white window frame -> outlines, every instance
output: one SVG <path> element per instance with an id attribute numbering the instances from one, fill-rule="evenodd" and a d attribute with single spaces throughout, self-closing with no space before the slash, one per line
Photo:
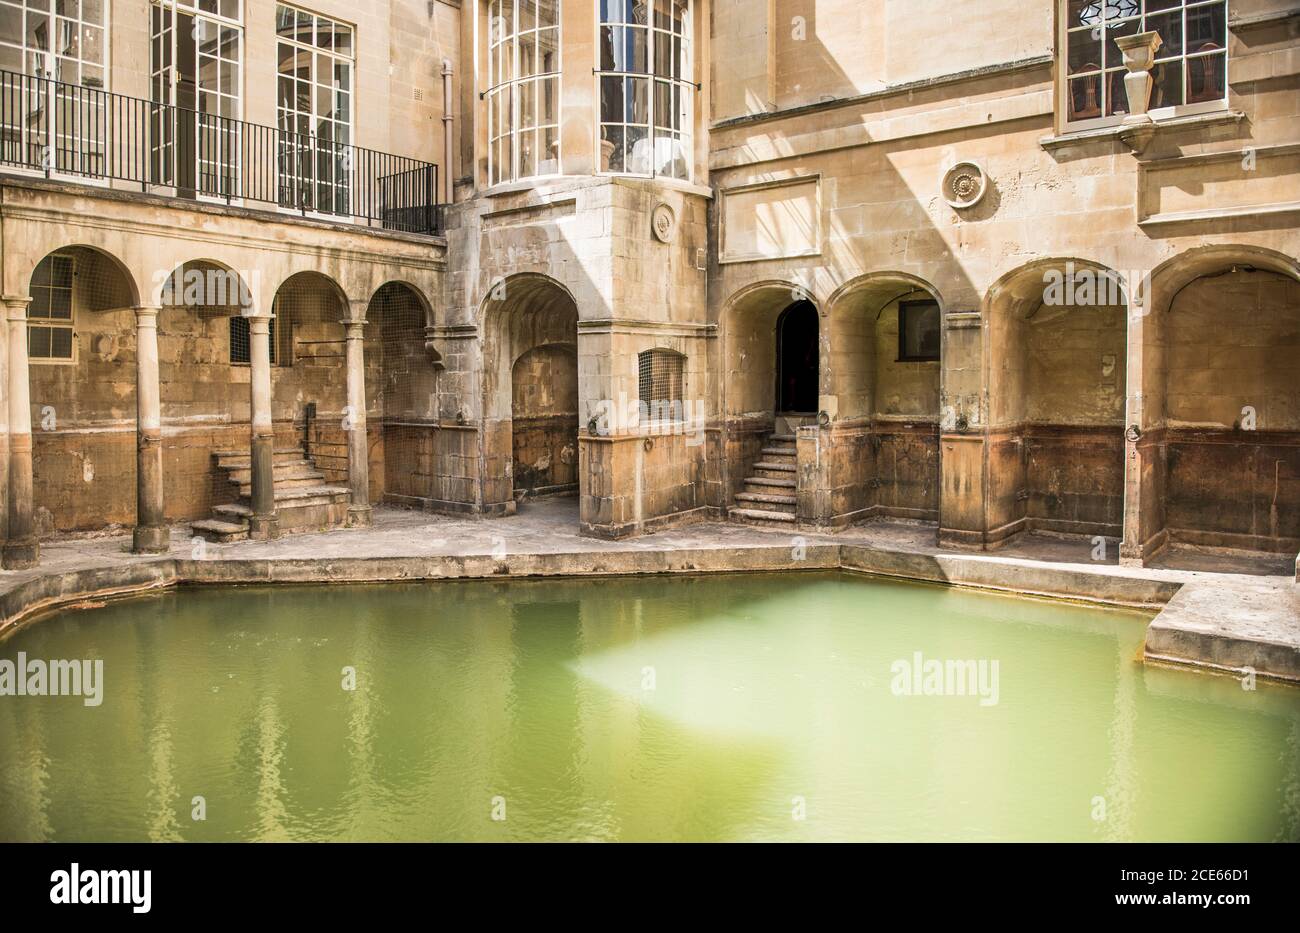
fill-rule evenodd
<path id="1" fill-rule="evenodd" d="M 247 34 L 244 21 L 248 0 L 234 0 L 237 15 L 233 18 L 203 10 L 204 0 L 150 0 L 149 51 L 150 99 L 155 103 L 177 107 L 176 88 L 179 82 L 178 67 L 178 15 L 186 15 L 216 28 L 235 30 L 240 54 L 235 62 L 238 70 L 232 93 L 221 92 L 219 80 L 217 90 L 210 91 L 200 88 L 198 78 L 202 63 L 196 37 L 186 37 L 195 43 L 195 101 L 192 110 L 197 115 L 219 117 L 235 121 L 237 127 L 244 118 L 244 88 L 247 76 Z M 178 187 L 177 140 L 169 136 L 162 142 L 155 136 L 151 143 L 150 160 L 166 158 L 169 162 L 171 174 L 167 186 Z M 199 156 L 197 141 L 193 146 L 196 200 L 217 203 L 241 203 L 238 197 L 227 198 L 219 194 L 196 190 L 206 164 L 216 165 L 215 159 L 205 163 Z M 199 95 L 210 94 L 219 102 L 225 98 L 234 102 L 228 114 L 201 111 Z M 170 24 L 162 26 L 161 32 L 155 32 L 152 19 L 155 7 L 162 15 L 170 11 Z M 170 57 L 164 66 L 154 56 L 165 36 L 170 48 Z M 235 190 L 239 189 L 238 160 L 241 142 L 237 137 L 233 144 L 236 166 L 232 181 Z M 157 89 L 166 83 L 166 100 L 157 100 Z M 196 115 L 194 132 L 196 141 L 200 132 L 200 121 Z M 225 59 L 217 57 L 219 73 Z"/>
<path id="2" fill-rule="evenodd" d="M 356 136 L 355 122 L 358 31 L 356 24 L 322 14 L 302 6 L 276 1 L 276 84 L 275 93 L 276 127 L 279 132 L 297 134 L 296 128 L 285 129 L 283 119 L 287 113 L 295 121 L 304 117 L 308 120 L 309 137 L 319 137 L 318 126 L 322 118 L 314 111 L 317 91 L 323 86 L 317 79 L 316 69 L 319 56 L 331 61 L 331 79 L 334 61 L 348 65 L 348 85 L 345 90 L 331 84 L 335 96 L 341 89 L 346 95 L 348 107 L 346 122 L 331 116 L 329 122 L 335 127 L 346 127 L 347 141 L 342 143 L 336 138 L 329 141 L 350 150 L 355 156 Z M 282 106 L 279 97 L 279 82 L 283 76 L 279 70 L 279 44 L 285 44 L 299 52 L 306 52 L 312 56 L 311 104 L 313 111 L 308 113 Z M 309 216 L 335 220 L 347 216 L 355 205 L 351 203 L 353 159 L 344 154 L 336 163 L 334 180 L 324 183 L 314 178 L 312 205 L 305 212 Z M 279 12 L 281 7 L 312 18 L 313 44 L 308 44 L 298 39 L 281 37 L 278 32 Z M 351 53 L 348 57 L 315 44 L 317 27 L 322 20 L 334 25 L 345 27 L 351 31 Z M 334 190 L 333 208 L 339 207 L 338 192 L 343 191 L 346 210 L 320 210 L 319 195 L 322 184 Z M 286 153 L 281 149 L 277 154 L 277 185 L 281 185 L 285 176 L 282 158 Z M 278 204 L 282 211 L 301 214 L 301 205 Z M 300 183 L 301 177 L 290 172 L 289 177 Z M 281 137 L 282 148 L 285 140 L 293 137 Z M 338 100 L 333 101 L 336 114 Z"/>
<path id="3" fill-rule="evenodd" d="M 1108 76 L 1116 72 L 1125 73 L 1121 61 L 1113 62 L 1106 58 L 1108 42 L 1102 26 L 1069 28 L 1070 0 L 1058 0 L 1058 109 L 1060 126 L 1063 131 L 1072 132 L 1115 126 L 1122 122 L 1127 112 L 1106 116 L 1108 105 L 1104 97 Z M 1112 17 L 1104 22 L 1138 18 L 1138 33 L 1148 17 L 1158 17 L 1177 11 L 1182 14 L 1183 51 L 1178 55 L 1162 57 L 1163 50 L 1156 52 L 1156 66 L 1165 61 L 1180 62 L 1185 94 L 1187 80 L 1186 61 L 1221 56 L 1224 70 L 1224 96 L 1215 100 L 1156 108 L 1149 111 L 1151 117 L 1156 120 L 1221 111 L 1227 109 L 1229 91 L 1227 77 L 1231 31 L 1228 22 L 1227 0 L 1184 0 L 1177 6 L 1147 11 L 1147 0 L 1096 0 L 1102 9 L 1111 4 L 1136 4 L 1138 13 L 1124 17 Z M 1102 28 L 1102 71 L 1082 74 L 1100 76 L 1102 94 L 1102 116 L 1070 120 L 1071 79 L 1081 77 L 1070 72 L 1069 57 L 1069 35 L 1091 29 Z M 1188 8 L 1201 9 L 1220 6 L 1224 15 L 1224 49 L 1205 53 L 1188 53 L 1186 46 L 1186 20 Z"/>
<path id="4" fill-rule="evenodd" d="M 55 251 L 40 261 L 43 262 L 66 258 L 71 267 L 70 283 L 67 289 L 69 315 L 66 319 L 47 316 L 33 318 L 30 313 L 35 305 L 35 290 L 42 287 L 52 291 L 55 286 L 29 285 L 29 294 L 33 300 L 28 306 L 27 324 L 28 358 L 31 365 L 76 365 L 78 358 L 78 343 L 76 325 L 76 291 L 76 257 L 73 253 Z M 33 355 L 31 351 L 31 334 L 33 326 L 48 329 L 65 329 L 70 332 L 70 355 L 66 357 L 44 356 Z"/>
<path id="5" fill-rule="evenodd" d="M 596 58 L 593 99 L 595 103 L 594 135 L 593 146 L 597 175 L 625 177 L 662 178 L 691 183 L 695 174 L 694 153 L 696 96 L 700 89 L 694 78 L 695 68 L 694 0 L 687 0 L 681 37 L 683 45 L 682 76 L 675 78 L 655 74 L 656 46 L 659 34 L 665 32 L 656 27 L 654 19 L 656 0 L 647 0 L 648 11 L 646 60 L 648 72 L 601 70 L 601 30 L 604 25 L 619 26 L 620 23 L 602 21 L 601 0 L 594 0 L 594 29 L 593 44 Z M 647 81 L 647 139 L 652 147 L 649 172 L 602 169 L 602 127 L 610 126 L 642 126 L 637 124 L 607 122 L 603 120 L 602 79 L 608 76 Z M 655 164 L 656 116 L 656 83 L 665 83 L 678 89 L 684 104 L 681 127 L 678 131 L 687 168 L 685 179 L 658 172 Z"/>
<path id="6" fill-rule="evenodd" d="M 107 106 L 103 92 L 109 91 L 112 66 L 110 37 L 111 19 L 110 0 L 100 0 L 102 22 L 94 22 L 82 19 L 83 7 L 79 1 L 75 18 L 59 14 L 56 0 L 50 0 L 46 9 L 36 9 L 22 0 L 0 0 L 19 21 L 21 32 L 18 44 L 0 41 L 0 47 L 18 53 L 21 60 L 15 73 L 54 81 L 68 86 L 89 88 L 91 96 L 77 98 L 84 102 L 99 100 Z M 50 159 L 57 148 L 58 120 L 49 120 L 44 141 L 32 141 L 30 128 L 11 126 L 2 131 L 22 138 L 8 141 L 9 146 L 41 145 L 45 151 L 44 159 L 51 160 L 50 174 L 56 177 L 74 179 L 80 183 L 101 186 L 108 186 L 108 180 L 86 167 L 78 170 L 59 167 L 57 158 Z M 29 31 L 27 20 L 46 17 L 56 36 L 73 27 L 78 31 L 75 56 L 59 55 L 52 36 L 47 40 L 51 47 L 47 49 L 32 48 L 28 43 Z M 57 113 L 69 103 L 52 86 L 39 98 L 29 97 L 32 112 Z M 99 29 L 101 62 L 87 60 L 82 53 L 87 29 Z M 5 164 L 5 171 L 44 177 L 44 169 L 12 162 Z M 77 69 L 76 80 L 58 73 L 64 61 L 73 63 Z M 85 68 L 99 69 L 98 84 L 84 84 Z M 100 106 L 99 126 L 107 126 L 107 120 Z M 97 144 L 101 155 L 107 140 L 89 140 Z M 86 146 L 85 153 L 93 156 L 94 146 Z"/>
<path id="7" fill-rule="evenodd" d="M 525 32 L 535 43 L 543 30 L 555 30 L 555 70 L 521 77 L 519 12 L 522 0 L 485 0 L 486 20 L 486 52 L 487 76 L 484 93 L 487 146 L 487 184 L 491 187 L 531 178 L 539 178 L 562 174 L 563 160 L 562 142 L 563 76 L 563 0 L 555 0 L 555 26 L 536 26 Z M 555 152 L 553 159 L 542 159 L 540 144 L 535 154 L 537 171 L 522 172 L 520 138 L 526 133 L 534 133 L 538 139 L 544 138 L 543 130 L 554 130 Z M 503 5 L 509 4 L 512 11 L 512 32 L 496 38 L 493 20 L 493 9 L 497 2 Z M 544 122 L 541 110 L 541 87 L 544 81 L 554 81 L 554 122 Z M 534 95 L 533 126 L 522 127 L 521 92 L 525 90 Z M 497 152 L 499 140 L 510 139 L 510 169 L 498 175 Z M 508 43 L 510 59 L 509 78 L 498 80 L 499 49 Z M 509 106 L 509 117 L 502 132 L 498 133 L 494 118 L 503 98 Z M 543 163 L 553 163 L 553 167 L 542 170 Z"/>

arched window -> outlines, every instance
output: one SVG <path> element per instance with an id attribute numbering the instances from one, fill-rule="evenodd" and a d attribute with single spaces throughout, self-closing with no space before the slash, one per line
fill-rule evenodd
<path id="1" fill-rule="evenodd" d="M 678 422 L 685 420 L 685 404 L 683 398 L 685 356 L 669 349 L 656 348 L 640 352 L 638 356 L 638 395 L 644 417 L 650 423 L 667 421 Z"/>
<path id="2" fill-rule="evenodd" d="M 671 177 L 689 181 L 691 176 L 694 85 L 692 64 L 690 0 L 598 0 L 600 22 L 598 75 L 600 110 L 599 171 L 612 173 Z"/>
<path id="3" fill-rule="evenodd" d="M 1067 123 L 1091 125 L 1118 121 L 1129 109 L 1123 78 L 1126 72 L 1116 39 L 1149 31 L 1158 33 L 1162 41 L 1151 72 L 1153 84 L 1149 108 L 1152 112 L 1194 107 L 1198 111 L 1222 106 L 1226 102 L 1227 8 L 1224 0 L 1062 0 L 1067 83 L 1064 92 Z"/>
<path id="4" fill-rule="evenodd" d="M 560 0 L 491 0 L 488 11 L 488 92 L 489 179 L 491 184 L 527 177 L 559 173 L 560 167 L 559 105 L 560 39 Z"/>

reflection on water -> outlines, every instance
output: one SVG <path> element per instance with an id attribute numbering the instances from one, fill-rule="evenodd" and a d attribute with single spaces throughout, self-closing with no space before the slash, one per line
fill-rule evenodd
<path id="1" fill-rule="evenodd" d="M 1246 693 L 1236 681 L 1137 664 L 1145 619 L 1140 615 L 828 573 L 780 575 L 311 588 L 187 590 L 54 617 L 0 643 L 0 658 L 104 658 L 104 702 L 90 709 L 77 698 L 0 697 L 0 840 L 325 839 L 1078 839 L 1300 840 L 1300 690 L 1266 685 Z M 897 696 L 891 689 L 891 663 L 918 653 L 927 658 L 998 661 L 1000 702 L 983 707 L 975 696 Z"/>

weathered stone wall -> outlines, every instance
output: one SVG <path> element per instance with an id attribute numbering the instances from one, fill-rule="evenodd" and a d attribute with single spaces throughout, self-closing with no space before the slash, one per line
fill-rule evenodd
<path id="1" fill-rule="evenodd" d="M 528 351 L 517 360 L 512 369 L 512 468 L 516 495 L 523 493 L 533 495 L 576 490 L 578 459 L 578 407 L 577 360 L 571 347 L 543 346 Z"/>

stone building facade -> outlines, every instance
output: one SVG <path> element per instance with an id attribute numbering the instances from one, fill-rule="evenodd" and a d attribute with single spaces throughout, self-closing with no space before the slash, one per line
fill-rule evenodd
<path id="1" fill-rule="evenodd" d="M 138 550 L 162 550 L 174 524 L 220 540 L 368 522 L 373 504 L 502 517 L 540 496 L 574 495 L 583 533 L 617 538 L 702 519 L 828 530 L 883 519 L 925 523 L 942 546 L 992 549 L 1029 532 L 1108 539 L 1126 562 L 1145 563 L 1170 544 L 1295 554 L 1300 546 L 1300 7 L 1285 0 L 1046 0 L 985 4 L 954 28 L 951 4 L 928 0 L 494 0 L 276 3 L 272 0 L 0 0 L 1 244 L 7 354 L 3 354 L 5 566 L 30 565 L 42 536 L 133 527 Z"/>

